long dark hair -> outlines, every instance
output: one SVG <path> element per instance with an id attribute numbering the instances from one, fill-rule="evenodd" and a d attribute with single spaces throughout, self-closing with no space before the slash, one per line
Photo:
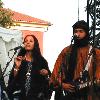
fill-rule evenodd
<path id="1" fill-rule="evenodd" d="M 24 42 L 23 42 L 24 44 L 25 40 L 28 36 L 32 36 L 34 40 L 34 47 L 32 51 L 32 57 L 37 58 L 38 59 L 42 57 L 43 58 L 42 54 L 41 54 L 38 40 L 34 35 L 28 35 L 24 38 Z M 25 55 L 27 51 L 26 52 L 25 48 L 21 48 L 21 49 L 18 54 L 18 56 L 25 56 Z"/>

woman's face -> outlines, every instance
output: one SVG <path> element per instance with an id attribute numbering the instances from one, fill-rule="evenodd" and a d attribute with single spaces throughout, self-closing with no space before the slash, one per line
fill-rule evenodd
<path id="1" fill-rule="evenodd" d="M 31 51 L 34 47 L 34 38 L 31 36 L 27 36 L 24 41 L 24 46 L 26 50 Z"/>

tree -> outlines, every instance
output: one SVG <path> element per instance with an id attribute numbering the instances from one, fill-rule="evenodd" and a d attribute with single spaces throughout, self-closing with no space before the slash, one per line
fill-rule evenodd
<path id="1" fill-rule="evenodd" d="M 3 2 L 0 0 L 0 8 L 3 8 Z"/>
<path id="2" fill-rule="evenodd" d="M 13 14 L 10 9 L 7 9 L 3 8 L 3 2 L 0 0 L 0 25 L 1 27 L 10 28 L 10 26 L 12 26 L 14 21 L 13 20 L 12 18 Z"/>

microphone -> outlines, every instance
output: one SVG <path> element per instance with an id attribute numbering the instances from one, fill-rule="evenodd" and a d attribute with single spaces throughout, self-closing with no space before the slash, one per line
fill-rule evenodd
<path id="1" fill-rule="evenodd" d="M 73 40 L 75 40 L 79 38 L 79 35 L 78 34 L 74 34 L 73 36 Z"/>
<path id="2" fill-rule="evenodd" d="M 15 51 L 24 47 L 20 46 L 18 46 L 14 48 L 9 50 L 10 51 L 14 50 Z"/>

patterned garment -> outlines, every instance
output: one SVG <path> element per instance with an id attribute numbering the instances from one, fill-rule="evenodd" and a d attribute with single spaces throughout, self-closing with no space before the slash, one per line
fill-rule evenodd
<path id="1" fill-rule="evenodd" d="M 32 62 L 28 62 L 28 63 L 27 67 L 28 65 L 28 70 L 26 74 L 26 81 L 25 85 L 26 95 L 27 96 L 30 89 L 31 76 L 32 64 Z"/>
<path id="2" fill-rule="evenodd" d="M 71 50 L 70 46 L 69 46 L 65 48 L 64 48 L 60 54 L 59 55 L 56 61 L 53 71 L 51 75 L 50 81 L 55 87 L 56 89 L 56 87 L 62 85 L 59 83 L 64 82 L 65 82 L 66 78 L 65 71 L 67 72 L 68 70 L 68 63 L 66 59 L 68 58 Z M 73 80 L 75 80 L 79 78 L 80 76 L 80 72 L 82 72 L 84 68 L 84 65 L 88 56 L 89 48 L 89 46 L 84 46 L 86 47 L 78 48 L 77 59 L 77 64 L 74 71 L 74 76 Z M 95 57 L 96 63 L 95 61 L 96 65 L 95 73 L 94 78 L 95 76 L 96 80 L 100 80 L 100 49 L 96 49 L 95 47 L 94 51 L 95 49 Z M 98 93 L 98 92 L 93 91 L 93 93 L 90 86 L 88 90 L 89 92 L 90 93 L 86 93 L 87 97 L 88 98 L 84 99 L 84 97 L 83 97 L 80 99 L 79 100 L 100 100 L 100 96 L 96 94 L 96 96 L 93 94 Z M 90 64 L 89 71 L 89 75 L 91 81 L 93 77 L 93 63 L 94 59 L 93 58 Z M 66 70 L 63 70 L 61 75 L 59 72 L 60 70 L 64 68 L 61 68 L 62 64 L 63 62 L 63 65 L 66 67 L 64 67 Z M 74 100 L 78 100 L 77 99 L 74 98 Z M 67 99 L 70 100 L 71 100 L 71 99 Z M 70 97 L 72 98 L 72 96 Z"/>

